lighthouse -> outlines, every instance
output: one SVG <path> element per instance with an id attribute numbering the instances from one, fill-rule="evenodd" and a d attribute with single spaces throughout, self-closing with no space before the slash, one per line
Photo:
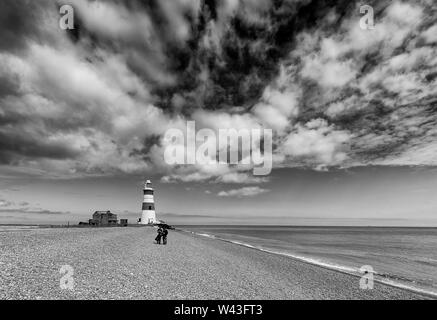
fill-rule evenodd
<path id="1" fill-rule="evenodd" d="M 148 179 L 145 183 L 143 192 L 144 196 L 142 206 L 142 214 L 141 218 L 139 222 L 141 224 L 153 224 L 157 222 L 156 218 L 154 202 L 154 190 L 152 187 L 151 181 L 149 180 Z"/>

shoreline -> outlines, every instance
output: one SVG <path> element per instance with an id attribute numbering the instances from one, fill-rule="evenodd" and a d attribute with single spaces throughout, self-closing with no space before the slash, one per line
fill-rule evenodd
<path id="1" fill-rule="evenodd" d="M 297 261 L 329 270 L 352 276 L 360 279 L 363 276 L 357 272 L 359 271 L 351 270 L 346 270 L 352 268 L 320 262 L 314 259 L 302 257 L 285 252 L 282 252 L 255 246 L 248 243 L 227 239 L 211 234 L 192 231 L 187 229 L 177 228 L 177 231 L 184 232 L 198 236 L 216 240 L 225 242 L 266 253 L 274 255 L 283 256 Z M 412 287 L 402 283 L 398 283 L 390 280 L 375 278 L 372 281 L 385 285 L 400 289 L 406 290 L 413 293 L 420 294 L 432 299 L 437 299 L 437 292 L 430 292 L 423 289 Z M 373 273 L 377 276 L 382 277 L 379 273 Z M 428 227 L 432 229 L 436 227 Z"/>

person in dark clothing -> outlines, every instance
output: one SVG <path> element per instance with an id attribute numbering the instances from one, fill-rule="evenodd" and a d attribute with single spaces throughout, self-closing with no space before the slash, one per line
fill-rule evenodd
<path id="1" fill-rule="evenodd" d="M 167 244 L 167 240 L 168 230 L 165 228 L 164 227 L 162 234 L 163 244 L 165 245 Z"/>
<path id="2" fill-rule="evenodd" d="M 157 231 L 158 234 L 157 235 L 155 239 L 155 240 L 157 244 L 161 244 L 161 239 L 163 235 L 163 230 L 160 226 Z"/>

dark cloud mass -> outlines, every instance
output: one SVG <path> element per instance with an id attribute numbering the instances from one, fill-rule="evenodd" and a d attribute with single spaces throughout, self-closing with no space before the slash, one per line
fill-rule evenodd
<path id="1" fill-rule="evenodd" d="M 200 180 L 220 177 L 224 181 L 246 183 L 255 181 L 239 168 L 213 169 L 199 166 L 170 168 L 163 163 L 163 134 L 167 128 L 183 128 L 186 120 L 195 120 L 199 127 L 220 128 L 252 128 L 260 125 L 274 130 L 274 166 L 285 167 L 303 166 L 321 170 L 331 166 L 380 165 L 435 165 L 437 157 L 436 128 L 437 58 L 437 9 L 434 1 L 370 1 L 375 13 L 375 30 L 360 29 L 360 1 L 271 0 L 267 1 L 232 0 L 216 1 L 196 0 L 154 1 L 17 1 L 7 0 L 0 3 L 0 163 L 4 165 L 37 168 L 56 176 L 157 172 L 168 175 L 166 180 Z M 59 6 L 70 3 L 75 9 L 75 30 L 59 29 Z"/>
<path id="2" fill-rule="evenodd" d="M 41 19 L 42 9 L 35 1 L 2 1 L 0 4 L 0 49 L 6 51 L 15 51 L 21 49 L 25 46 L 29 38 L 34 38 L 38 29 L 38 20 Z"/>

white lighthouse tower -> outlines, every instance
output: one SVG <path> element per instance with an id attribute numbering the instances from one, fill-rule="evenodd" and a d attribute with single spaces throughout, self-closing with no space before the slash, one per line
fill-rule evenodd
<path id="1" fill-rule="evenodd" d="M 141 224 L 153 224 L 157 222 L 155 211 L 154 200 L 154 189 L 152 188 L 151 181 L 147 180 L 144 186 L 144 191 L 143 189 L 144 197 L 142 205 L 142 213 L 141 220 L 138 222 Z"/>

